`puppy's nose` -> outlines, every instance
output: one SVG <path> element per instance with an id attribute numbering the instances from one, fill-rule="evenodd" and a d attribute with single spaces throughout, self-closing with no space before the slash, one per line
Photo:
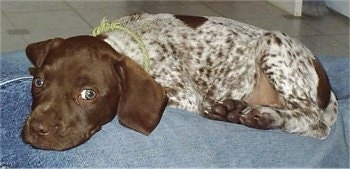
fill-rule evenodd
<path id="1" fill-rule="evenodd" d="M 36 134 L 43 136 L 48 135 L 49 133 L 49 127 L 46 122 L 45 124 L 42 120 L 32 119 L 30 123 L 30 126 L 33 131 L 37 133 Z"/>

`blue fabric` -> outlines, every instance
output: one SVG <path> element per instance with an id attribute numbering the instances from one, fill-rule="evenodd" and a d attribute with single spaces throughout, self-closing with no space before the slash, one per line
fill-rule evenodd
<path id="1" fill-rule="evenodd" d="M 205 119 L 193 113 L 177 109 L 167 108 L 159 125 L 150 136 L 145 136 L 124 127 L 115 120 L 105 125 L 101 131 L 96 134 L 87 142 L 76 148 L 63 152 L 39 150 L 23 143 L 20 136 L 23 123 L 30 110 L 31 102 L 30 91 L 31 79 L 21 77 L 30 77 L 27 70 L 30 65 L 23 51 L 1 54 L 1 73 L 0 84 L 1 102 L 0 122 L 1 141 L 1 165 L 9 167 L 145 167 L 336 167 L 349 168 L 349 59 L 344 57 L 319 57 L 325 67 L 334 90 L 339 100 L 339 117 L 329 137 L 323 141 L 311 138 L 282 133 L 277 130 L 271 130 L 265 131 L 253 129 L 244 126 Z"/>

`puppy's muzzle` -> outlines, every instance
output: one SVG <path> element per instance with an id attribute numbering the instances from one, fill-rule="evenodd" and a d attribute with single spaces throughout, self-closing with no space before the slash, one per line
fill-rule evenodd
<path id="1" fill-rule="evenodd" d="M 56 133 L 61 129 L 60 125 L 56 124 L 51 124 L 48 122 L 47 121 L 34 118 L 30 118 L 32 119 L 28 119 L 27 124 L 26 124 L 29 128 L 31 135 L 32 135 L 37 138 L 38 137 L 44 136 L 48 136 L 49 134 Z"/>

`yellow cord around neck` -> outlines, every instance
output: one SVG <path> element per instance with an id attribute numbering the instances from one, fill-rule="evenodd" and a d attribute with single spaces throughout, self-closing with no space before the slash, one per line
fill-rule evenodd
<path id="1" fill-rule="evenodd" d="M 99 26 L 95 27 L 92 32 L 92 35 L 95 36 L 105 33 L 109 32 L 118 31 L 123 31 L 130 35 L 133 39 L 138 44 L 143 56 L 143 68 L 148 72 L 150 68 L 149 57 L 147 49 L 141 38 L 136 34 L 126 27 L 119 21 L 116 21 L 110 22 L 104 17 L 101 21 Z"/>

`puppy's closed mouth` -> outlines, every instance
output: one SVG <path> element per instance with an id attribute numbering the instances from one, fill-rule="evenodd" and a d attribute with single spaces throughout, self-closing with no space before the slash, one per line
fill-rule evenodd
<path id="1" fill-rule="evenodd" d="M 22 131 L 22 139 L 24 143 L 29 144 L 33 147 L 36 148 L 46 150 L 51 150 L 62 151 L 70 149 L 75 147 L 85 142 L 94 134 L 100 130 L 101 130 L 101 126 L 97 126 L 85 133 L 81 132 L 78 132 L 77 129 L 72 128 L 60 130 L 57 130 L 57 126 L 56 128 L 55 126 L 56 130 L 47 131 L 47 132 L 33 130 L 32 124 L 32 120 L 30 117 L 26 122 L 24 127 Z"/>

